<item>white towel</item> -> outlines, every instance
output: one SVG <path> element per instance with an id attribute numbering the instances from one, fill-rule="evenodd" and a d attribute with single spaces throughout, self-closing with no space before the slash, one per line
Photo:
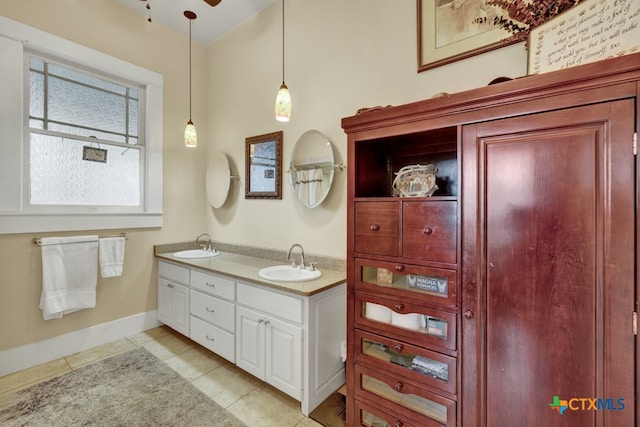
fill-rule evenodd
<path id="1" fill-rule="evenodd" d="M 125 245 L 125 237 L 111 237 L 109 238 L 99 238 L 99 257 L 101 272 L 101 276 L 104 278 L 120 276 L 122 274 L 123 268 Z"/>
<path id="2" fill-rule="evenodd" d="M 95 307 L 97 278 L 98 236 L 76 236 L 72 237 L 53 237 L 41 239 L 43 284 L 39 308 L 43 311 L 44 320 L 58 319 L 66 314 L 86 308 Z"/>

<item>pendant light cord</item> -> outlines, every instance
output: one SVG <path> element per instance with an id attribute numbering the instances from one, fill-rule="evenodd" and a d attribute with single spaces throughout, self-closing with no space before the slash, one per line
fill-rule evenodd
<path id="1" fill-rule="evenodd" d="M 189 120 L 191 123 L 192 115 L 192 19 L 189 19 L 189 91 L 190 95 L 189 97 L 190 111 Z"/>
<path id="2" fill-rule="evenodd" d="M 283 82 L 281 83 L 285 84 L 285 19 L 284 12 L 285 4 L 285 0 L 282 0 L 282 68 Z"/>

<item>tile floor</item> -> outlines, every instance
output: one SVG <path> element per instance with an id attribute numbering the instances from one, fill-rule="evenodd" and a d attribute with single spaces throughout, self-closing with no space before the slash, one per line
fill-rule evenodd
<path id="1" fill-rule="evenodd" d="M 322 425 L 304 416 L 300 410 L 300 403 L 274 388 L 245 372 L 228 361 L 205 349 L 198 344 L 165 326 L 161 326 L 147 331 L 9 375 L 0 378 L 0 410 L 11 405 L 14 393 L 18 390 L 63 374 L 67 372 L 139 346 L 143 347 L 160 359 L 215 401 L 249 426 L 272 427 L 317 427 Z"/>

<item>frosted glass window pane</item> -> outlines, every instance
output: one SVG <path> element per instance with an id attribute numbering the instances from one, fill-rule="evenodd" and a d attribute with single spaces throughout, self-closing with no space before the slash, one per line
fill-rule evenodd
<path id="1" fill-rule="evenodd" d="M 140 154 L 138 148 L 117 147 L 101 144 L 99 148 L 107 149 L 107 163 L 83 160 L 83 147 L 90 144 L 80 141 L 31 133 L 30 161 L 31 203 L 35 205 L 78 205 L 101 206 L 140 206 Z M 97 148 L 99 144 L 91 144 Z"/>
<path id="2" fill-rule="evenodd" d="M 34 117 L 40 118 L 44 118 L 44 77 L 42 74 L 34 72 L 30 72 L 30 115 Z"/>
<path id="3" fill-rule="evenodd" d="M 95 76 L 63 66 L 49 63 L 48 66 L 49 75 L 63 77 L 66 79 L 82 83 L 86 85 L 92 86 L 122 95 L 126 95 L 126 87 L 116 83 L 110 82 Z"/>
<path id="4" fill-rule="evenodd" d="M 131 99 L 129 102 L 129 125 L 128 134 L 132 136 L 138 136 L 138 113 L 139 115 L 138 106 L 138 101 Z"/>
<path id="5" fill-rule="evenodd" d="M 44 129 L 44 124 L 42 120 L 34 119 L 33 118 L 29 120 L 29 127 L 37 129 Z"/>
<path id="6" fill-rule="evenodd" d="M 42 59 L 35 57 L 30 57 L 30 68 L 34 70 L 43 71 L 44 71 L 44 62 Z"/>
<path id="7" fill-rule="evenodd" d="M 126 101 L 124 97 L 56 78 L 51 76 L 48 81 L 48 119 L 92 128 L 97 128 L 114 132 L 125 133 L 126 115 Z"/>

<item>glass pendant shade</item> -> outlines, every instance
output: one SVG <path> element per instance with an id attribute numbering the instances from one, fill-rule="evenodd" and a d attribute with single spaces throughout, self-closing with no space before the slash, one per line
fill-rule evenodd
<path id="1" fill-rule="evenodd" d="M 292 107 L 291 106 L 291 99 L 289 91 L 285 83 L 283 82 L 279 89 L 276 97 L 275 106 L 275 116 L 276 120 L 283 122 L 287 122 L 290 120 Z"/>
<path id="2" fill-rule="evenodd" d="M 197 147 L 197 134 L 196 129 L 191 119 L 192 93 L 192 36 L 191 31 L 192 21 L 198 17 L 193 11 L 185 11 L 184 15 L 189 21 L 189 119 L 184 132 L 184 145 L 191 148 Z"/>
<path id="3" fill-rule="evenodd" d="M 186 147 L 197 147 L 197 134 L 196 129 L 192 121 L 190 120 L 189 120 L 185 129 L 184 136 L 184 142 Z"/>

